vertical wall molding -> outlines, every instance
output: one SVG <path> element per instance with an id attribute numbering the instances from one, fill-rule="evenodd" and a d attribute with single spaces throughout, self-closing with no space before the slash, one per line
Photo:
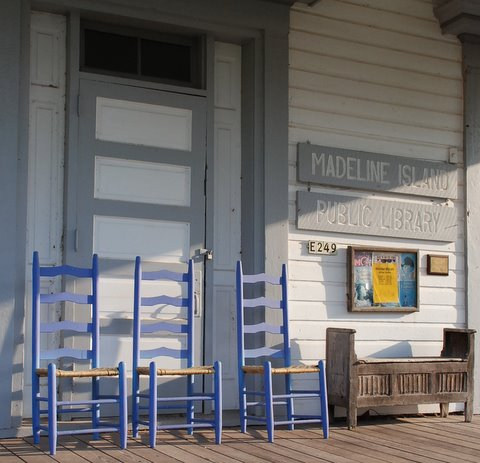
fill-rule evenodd
<path id="1" fill-rule="evenodd" d="M 42 265 L 57 265 L 62 263 L 63 196 L 65 128 L 66 64 L 66 20 L 65 16 L 36 12 L 28 12 L 30 19 L 30 78 L 29 127 L 27 220 L 25 310 L 24 417 L 31 417 L 31 376 L 30 371 L 31 351 L 31 267 L 33 250 L 39 251 Z M 57 290 L 61 282 L 53 280 L 49 283 Z M 53 345 L 58 344 L 59 340 L 53 338 L 47 341 Z M 61 316 L 58 308 L 56 315 Z"/>
<path id="2" fill-rule="evenodd" d="M 478 309 L 478 302 L 480 298 L 480 289 L 478 283 L 478 273 L 480 269 L 480 213 L 478 199 L 480 195 L 480 35 L 475 41 L 464 37 L 463 44 L 464 67 L 465 129 L 465 206 L 466 228 L 465 238 L 466 258 L 467 304 L 467 327 L 477 331 L 475 351 L 476 359 L 474 384 L 480 384 L 480 333 L 480 313 Z M 474 400 L 474 413 L 480 413 L 480 391 L 476 388 Z"/>

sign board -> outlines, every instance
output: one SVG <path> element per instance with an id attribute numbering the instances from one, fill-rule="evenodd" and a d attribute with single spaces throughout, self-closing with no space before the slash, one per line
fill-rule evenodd
<path id="1" fill-rule="evenodd" d="M 408 250 L 356 247 L 348 247 L 348 278 L 349 282 L 348 297 L 348 307 L 350 311 L 383 312 L 409 312 L 418 311 L 418 250 Z"/>
<path id="2" fill-rule="evenodd" d="M 379 191 L 453 199 L 457 198 L 457 167 L 447 163 L 419 160 L 396 156 L 320 146 L 307 143 L 298 143 L 298 180 L 307 183 L 376 191 Z"/>
<path id="3" fill-rule="evenodd" d="M 297 191 L 297 229 L 335 232 L 376 236 L 383 236 L 453 242 L 457 237 L 456 210 L 452 207 L 365 198 L 328 193 L 328 194 Z"/>
<path id="4" fill-rule="evenodd" d="M 333 255 L 337 255 L 337 244 L 332 242 L 316 241 L 309 241 L 307 245 L 307 249 L 309 254 L 314 254 Z"/>

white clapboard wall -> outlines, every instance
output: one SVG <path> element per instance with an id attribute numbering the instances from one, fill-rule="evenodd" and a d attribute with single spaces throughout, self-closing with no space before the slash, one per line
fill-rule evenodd
<path id="1" fill-rule="evenodd" d="M 292 8 L 290 37 L 289 140 L 289 242 L 290 314 L 293 357 L 296 362 L 312 363 L 325 356 L 325 329 L 330 326 L 356 329 L 356 347 L 358 356 L 440 355 L 443 327 L 465 327 L 464 215 L 463 160 L 461 45 L 455 37 L 442 35 L 430 0 L 324 0 L 312 8 L 298 4 Z M 302 231 L 295 229 L 296 191 L 306 191 L 308 185 L 297 183 L 296 162 L 297 143 L 306 141 L 320 145 L 429 160 L 448 161 L 450 151 L 459 153 L 458 174 L 458 199 L 454 201 L 458 223 L 457 241 L 450 243 L 394 238 Z M 346 284 L 346 249 L 348 245 L 362 245 L 418 249 L 420 261 L 419 312 L 409 314 L 393 313 L 351 313 L 347 311 Z M 426 257 L 428 253 L 449 255 L 449 277 L 426 275 Z M 338 256 L 317 256 L 307 254 L 307 240 L 333 241 L 339 245 Z M 416 200 L 408 195 L 377 195 L 377 198 Z M 312 186 L 312 191 L 327 192 L 333 189 Z"/>

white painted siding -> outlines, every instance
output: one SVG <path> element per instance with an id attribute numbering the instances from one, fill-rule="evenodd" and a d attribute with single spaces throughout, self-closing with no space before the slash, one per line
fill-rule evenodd
<path id="1" fill-rule="evenodd" d="M 357 351 L 358 355 L 438 355 L 441 351 L 443 327 L 464 327 L 466 322 L 465 301 L 463 186 L 463 111 L 461 61 L 461 46 L 456 38 L 442 35 L 429 0 L 324 0 L 312 8 L 296 4 L 292 9 L 290 39 L 289 175 L 290 219 L 289 247 L 290 309 L 292 347 L 295 360 L 310 363 L 325 355 L 325 331 L 328 326 L 356 328 Z M 413 159 L 448 161 L 450 148 L 460 151 L 458 198 L 455 202 L 459 227 L 456 241 L 451 243 L 300 231 L 295 228 L 296 190 L 307 190 L 307 185 L 296 182 L 296 143 L 308 141 L 320 145 L 402 156 Z M 390 313 L 351 313 L 347 311 L 346 284 L 346 249 L 349 244 L 419 249 L 420 263 L 419 312 L 410 314 Z M 427 253 L 449 255 L 449 277 L 426 276 L 426 257 Z M 340 250 L 337 256 L 316 256 L 307 254 L 306 242 L 313 239 L 337 242 Z M 333 191 L 325 187 L 312 187 L 312 191 L 323 192 Z M 385 198 L 399 198 L 386 193 Z"/>

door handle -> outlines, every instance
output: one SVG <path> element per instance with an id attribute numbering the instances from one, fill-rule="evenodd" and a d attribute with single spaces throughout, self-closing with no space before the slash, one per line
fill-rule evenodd
<path id="1" fill-rule="evenodd" d="M 200 306 L 200 297 L 199 293 L 195 291 L 194 296 L 194 316 L 198 317 L 201 315 Z"/>

